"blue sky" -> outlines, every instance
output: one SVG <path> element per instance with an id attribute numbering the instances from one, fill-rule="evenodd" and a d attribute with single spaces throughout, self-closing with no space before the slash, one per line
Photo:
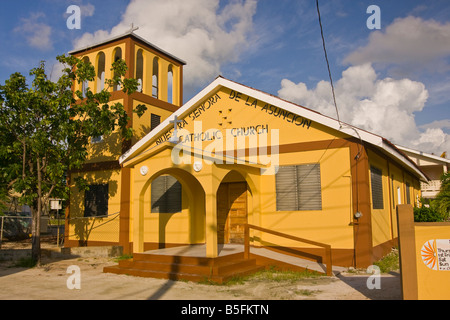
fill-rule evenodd
<path id="1" fill-rule="evenodd" d="M 46 60 L 48 71 L 58 75 L 55 57 L 78 47 L 124 32 L 133 23 L 141 28 L 136 33 L 188 62 L 185 71 L 185 100 L 189 99 L 220 74 L 227 78 L 286 99 L 336 118 L 322 45 L 315 2 L 311 0 L 237 0 L 233 1 L 205 0 L 116 0 L 108 1 L 86 0 L 3 1 L 0 13 L 0 84 L 14 72 L 26 74 L 42 60 Z M 446 0 L 419 1 L 411 0 L 390 1 L 386 0 L 320 0 L 321 15 L 341 119 L 354 125 L 381 135 L 401 145 L 440 155 L 444 151 L 450 152 L 450 2 Z M 69 5 L 77 5 L 82 8 L 81 30 L 69 30 L 65 24 L 69 16 L 66 12 Z M 365 22 L 372 15 L 365 12 L 370 5 L 377 5 L 381 12 L 381 30 L 369 30 Z"/>

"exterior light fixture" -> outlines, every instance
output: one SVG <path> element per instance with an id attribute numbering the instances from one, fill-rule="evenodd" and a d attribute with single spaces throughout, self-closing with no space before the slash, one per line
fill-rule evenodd
<path id="1" fill-rule="evenodd" d="M 354 214 L 355 219 L 360 219 L 362 217 L 362 213 L 359 211 Z"/>

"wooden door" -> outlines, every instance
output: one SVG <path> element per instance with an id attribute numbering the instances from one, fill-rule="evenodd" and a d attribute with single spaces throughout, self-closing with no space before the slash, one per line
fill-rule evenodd
<path id="1" fill-rule="evenodd" d="M 233 243 L 244 243 L 244 226 L 247 222 L 247 186 L 246 182 L 239 182 L 237 183 L 222 183 L 219 188 L 217 195 L 217 229 L 218 243 L 220 244 Z"/>

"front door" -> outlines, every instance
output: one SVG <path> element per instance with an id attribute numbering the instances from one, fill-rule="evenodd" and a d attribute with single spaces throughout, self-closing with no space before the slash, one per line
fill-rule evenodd
<path id="1" fill-rule="evenodd" d="M 237 182 L 235 183 L 222 183 L 219 187 L 217 194 L 217 235 L 219 244 L 234 243 L 244 243 L 244 226 L 247 222 L 247 182 Z"/>

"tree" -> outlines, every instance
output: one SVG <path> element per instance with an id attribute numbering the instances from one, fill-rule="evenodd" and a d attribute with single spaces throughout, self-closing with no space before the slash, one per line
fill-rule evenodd
<path id="1" fill-rule="evenodd" d="M 51 196 L 66 198 L 68 193 L 65 177 L 68 171 L 82 167 L 88 155 L 87 148 L 91 138 L 109 134 L 118 129 L 121 130 L 123 139 L 130 139 L 134 131 L 127 126 L 130 119 L 122 103 L 110 103 L 110 87 L 121 85 L 125 93 L 131 94 L 137 90 L 138 84 L 137 79 L 124 79 L 127 67 L 123 60 L 116 61 L 112 67 L 114 78 L 105 81 L 106 85 L 102 92 L 94 93 L 88 88 L 86 92 L 72 91 L 72 84 L 76 82 L 81 83 L 95 80 L 95 69 L 92 64 L 72 56 L 58 56 L 57 60 L 65 66 L 62 76 L 55 82 L 50 81 L 46 75 L 44 61 L 29 73 L 32 78 L 31 87 L 27 83 L 26 78 L 19 73 L 12 74 L 5 84 L 0 86 L 0 149 L 0 194 L 16 193 L 20 195 L 20 203 L 31 206 L 32 216 L 32 258 L 38 266 L 40 262 L 40 219 L 44 205 Z M 146 109 L 141 104 L 136 111 L 140 117 Z M 76 184 L 83 185 L 83 180 L 79 179 Z"/>

